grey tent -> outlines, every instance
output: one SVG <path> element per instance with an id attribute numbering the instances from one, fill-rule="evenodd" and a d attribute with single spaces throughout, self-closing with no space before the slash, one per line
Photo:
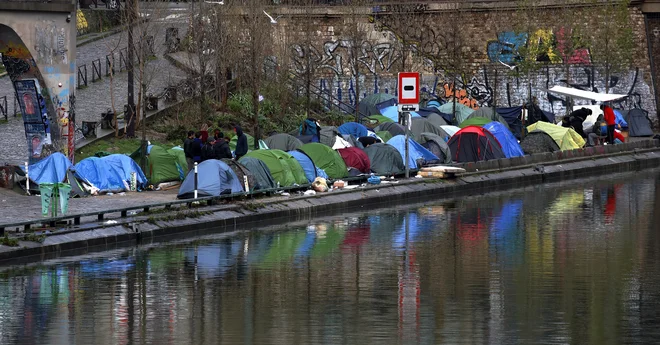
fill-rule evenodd
<path id="1" fill-rule="evenodd" d="M 472 118 L 478 117 L 490 119 L 493 121 L 497 121 L 501 123 L 506 126 L 506 128 L 510 130 L 509 126 L 505 119 L 500 115 L 496 112 L 494 112 L 492 107 L 481 107 L 469 115 L 466 119 L 466 120 Z"/>
<path id="2" fill-rule="evenodd" d="M 384 123 L 374 128 L 374 132 L 386 131 L 390 133 L 392 137 L 398 135 L 405 135 L 406 130 L 404 126 L 400 124 L 393 122 L 389 122 L 391 123 Z"/>
<path id="3" fill-rule="evenodd" d="M 448 125 L 447 121 L 440 115 L 439 114 L 431 113 L 426 118 L 430 123 L 438 127 L 446 125 Z"/>
<path id="4" fill-rule="evenodd" d="M 401 174 L 405 169 L 404 162 L 398 150 L 394 147 L 385 143 L 376 143 L 365 148 L 364 151 L 368 156 L 371 163 L 371 170 L 377 174 L 388 175 Z"/>
<path id="5" fill-rule="evenodd" d="M 238 161 L 252 173 L 256 181 L 256 190 L 263 189 L 269 189 L 277 187 L 277 183 L 273 178 L 271 174 L 269 169 L 264 162 L 256 158 L 248 157 L 243 157 Z"/>
<path id="6" fill-rule="evenodd" d="M 319 142 L 332 148 L 336 141 L 336 137 L 340 135 L 336 127 L 332 126 L 323 126 L 320 131 L 320 135 Z"/>
<path id="7" fill-rule="evenodd" d="M 256 190 L 258 188 L 258 184 L 254 175 L 249 169 L 238 162 L 232 159 L 222 159 L 222 161 L 226 163 L 234 172 L 237 176 L 240 182 L 243 187 L 243 190 L 247 192 Z M 244 178 L 247 177 L 249 188 L 251 190 L 245 190 Z"/>
<path id="8" fill-rule="evenodd" d="M 425 133 L 421 133 L 421 141 L 418 142 L 430 151 L 439 158 L 442 163 L 450 163 L 452 162 L 450 149 L 445 141 L 439 136 L 434 133 L 423 132 Z"/>
<path id="9" fill-rule="evenodd" d="M 628 125 L 629 135 L 630 137 L 651 136 L 653 135 L 652 125 L 645 111 L 638 108 L 629 110 L 627 113 L 625 111 L 621 111 L 624 118 Z"/>
<path id="10" fill-rule="evenodd" d="M 345 140 L 353 146 L 358 148 L 363 149 L 364 147 L 362 143 L 352 135 L 348 134 L 350 135 L 344 135 L 342 136 L 344 140 Z"/>
<path id="11" fill-rule="evenodd" d="M 379 93 L 377 94 L 373 94 L 366 97 L 361 100 L 358 105 L 358 109 L 361 117 L 367 117 L 380 114 L 380 110 L 375 106 L 380 103 L 396 98 L 392 95 L 383 93 Z"/>
<path id="12" fill-rule="evenodd" d="M 427 133 L 433 133 L 437 135 L 447 141 L 449 140 L 449 136 L 443 129 L 438 126 L 433 125 L 431 122 L 424 118 L 416 117 L 417 118 L 412 118 L 411 129 L 415 141 L 419 143 L 422 141 L 421 134 L 426 132 Z"/>
<path id="13" fill-rule="evenodd" d="M 534 130 L 526 135 L 524 139 L 520 142 L 520 146 L 524 153 L 528 155 L 530 154 L 537 153 L 551 152 L 560 151 L 560 148 L 551 136 L 544 132 L 539 130 Z"/>
<path id="14" fill-rule="evenodd" d="M 279 133 L 271 136 L 265 139 L 264 140 L 269 149 L 276 149 L 284 151 L 292 151 L 300 148 L 304 144 L 299 139 L 289 134 L 283 133 Z"/>

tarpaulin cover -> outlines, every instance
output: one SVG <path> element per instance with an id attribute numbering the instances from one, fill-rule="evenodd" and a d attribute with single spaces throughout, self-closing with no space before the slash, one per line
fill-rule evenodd
<path id="1" fill-rule="evenodd" d="M 74 166 L 76 177 L 91 184 L 102 192 L 118 192 L 126 190 L 126 184 L 130 184 L 131 176 L 132 171 L 136 173 L 137 188 L 143 188 L 148 181 L 139 166 L 129 156 L 118 154 L 113 154 L 102 158 L 90 157 L 82 160 Z"/>
<path id="2" fill-rule="evenodd" d="M 440 159 L 428 150 L 418 143 L 411 138 L 409 138 L 409 166 L 411 169 L 415 169 L 419 168 L 417 161 L 421 159 L 426 162 L 430 162 L 434 161 L 438 162 Z M 397 135 L 391 139 L 386 143 L 396 148 L 400 153 L 401 157 L 405 157 L 405 136 Z"/>
<path id="3" fill-rule="evenodd" d="M 628 125 L 624 118 L 624 117 L 620 110 L 614 110 L 615 115 L 616 119 L 616 124 L 620 125 L 621 128 L 628 128 Z"/>
<path id="4" fill-rule="evenodd" d="M 512 107 L 496 108 L 496 112 L 507 122 L 510 129 L 514 136 L 519 139 L 521 137 L 522 125 L 521 119 L 522 111 L 522 105 L 517 107 Z"/>
<path id="5" fill-rule="evenodd" d="M 517 140 L 513 135 L 510 130 L 500 123 L 501 122 L 494 121 L 483 126 L 483 128 L 489 131 L 497 139 L 501 146 L 502 150 L 506 156 L 506 158 L 516 157 L 525 155 L 521 148 Z"/>
<path id="6" fill-rule="evenodd" d="M 351 135 L 357 138 L 364 136 L 368 136 L 369 132 L 367 128 L 363 125 L 355 122 L 348 122 L 343 124 L 337 128 L 338 132 L 343 135 Z"/>
<path id="7" fill-rule="evenodd" d="M 219 196 L 223 194 L 239 193 L 243 192 L 242 182 L 238 178 L 232 169 L 225 163 L 219 160 L 209 159 L 199 164 L 197 168 L 198 170 L 197 182 L 198 197 L 215 196 Z M 195 175 L 193 170 L 181 184 L 177 198 L 182 199 L 194 198 L 195 180 Z"/>
<path id="8" fill-rule="evenodd" d="M 302 168 L 309 183 L 312 183 L 317 176 L 317 172 L 315 164 L 309 156 L 303 152 L 299 151 L 288 151 L 287 153 L 294 157 L 298 162 Z"/>
<path id="9" fill-rule="evenodd" d="M 37 184 L 44 183 L 56 183 L 65 181 L 67 171 L 72 164 L 66 156 L 59 152 L 56 152 L 32 165 L 29 165 L 29 176 L 30 180 L 36 182 Z M 23 171 L 25 166 L 20 166 Z"/>
<path id="10" fill-rule="evenodd" d="M 625 118 L 629 126 L 629 136 L 633 137 L 642 136 L 649 136 L 653 135 L 653 131 L 651 127 L 651 123 L 645 111 L 641 109 L 636 108 L 628 111 L 627 115 Z"/>

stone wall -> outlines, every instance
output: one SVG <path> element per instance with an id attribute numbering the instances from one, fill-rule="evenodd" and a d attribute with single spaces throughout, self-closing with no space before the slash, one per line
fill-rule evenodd
<path id="1" fill-rule="evenodd" d="M 564 114 L 567 106 L 564 98 L 544 91 L 555 85 L 570 86 L 590 91 L 605 92 L 605 72 L 591 58 L 590 52 L 585 49 L 576 52 L 571 56 L 564 56 L 561 51 L 564 30 L 559 19 L 560 9 L 541 9 L 529 23 L 537 30 L 529 37 L 520 37 L 513 31 L 517 15 L 515 9 L 494 8 L 489 10 L 470 11 L 461 14 L 460 20 L 448 17 L 447 12 L 437 11 L 399 15 L 384 13 L 366 13 L 360 16 L 341 14 L 324 15 L 296 14 L 281 20 L 275 35 L 280 40 L 273 40 L 289 47 L 289 60 L 293 70 L 303 76 L 306 71 L 306 56 L 311 56 L 314 85 L 343 102 L 355 104 L 356 99 L 377 92 L 396 93 L 396 74 L 403 69 L 423 72 L 422 84 L 423 98 L 446 98 L 454 94 L 465 104 L 475 108 L 486 106 L 519 106 L 531 96 L 536 97 L 544 110 L 550 110 L 557 114 Z M 610 93 L 629 94 L 629 98 L 616 104 L 626 109 L 637 105 L 648 111 L 652 119 L 657 122 L 656 97 L 652 79 L 644 16 L 639 9 L 634 7 L 629 9 L 635 42 L 633 64 L 628 69 L 610 76 Z M 513 54 L 516 45 L 530 46 L 540 39 L 553 39 L 556 43 L 554 49 L 546 54 L 549 61 L 538 63 L 538 70 L 530 74 L 517 77 L 507 65 L 514 67 L 517 58 Z M 452 75 L 442 63 L 434 65 L 429 56 L 439 56 L 438 52 L 447 51 L 454 41 L 460 43 L 463 72 L 454 88 Z M 590 8 L 575 8 L 571 13 L 577 18 L 584 18 L 585 32 L 589 32 L 596 22 L 603 19 L 594 16 Z M 356 60 L 351 58 L 351 33 L 357 27 L 363 31 L 362 43 Z M 356 95 L 355 67 L 350 61 L 358 61 L 360 96 Z M 570 77 L 567 83 L 564 59 L 568 61 Z M 350 18 L 361 18 L 358 26 Z M 575 104 L 585 104 L 585 101 L 575 100 Z M 401 66 L 405 55 L 405 67 Z"/>

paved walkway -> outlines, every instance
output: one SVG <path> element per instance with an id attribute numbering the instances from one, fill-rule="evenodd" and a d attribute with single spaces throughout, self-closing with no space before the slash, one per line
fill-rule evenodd
<path id="1" fill-rule="evenodd" d="M 99 121 L 101 113 L 112 107 L 114 97 L 114 107 L 118 113 L 123 111 L 123 107 L 127 102 L 127 72 L 119 72 L 119 51 L 127 46 L 126 32 L 121 32 L 78 47 L 77 52 L 77 66 L 87 64 L 88 74 L 88 88 L 76 90 L 76 122 L 79 127 L 82 121 Z M 170 27 L 177 27 L 179 31 L 179 37 L 183 38 L 187 31 L 185 14 L 180 7 L 176 9 L 153 13 L 152 19 L 146 25 L 148 34 L 154 36 L 154 45 L 156 58 L 148 62 L 146 72 L 147 93 L 158 95 L 170 84 L 175 84 L 186 77 L 186 73 L 172 64 L 163 57 L 165 50 L 165 28 Z M 25 137 L 22 118 L 14 117 L 10 113 L 8 123 L 0 123 L 0 165 L 9 164 L 20 164 L 26 160 L 27 154 L 27 143 Z M 13 103 L 14 95 L 10 77 L 0 78 L 0 97 L 7 95 L 10 112 L 14 109 Z M 111 83 L 109 76 L 105 78 L 105 56 L 112 53 L 115 57 L 116 73 Z M 103 79 L 92 84 L 92 61 L 101 59 Z M 140 81 L 136 75 L 135 88 L 139 87 Z"/>

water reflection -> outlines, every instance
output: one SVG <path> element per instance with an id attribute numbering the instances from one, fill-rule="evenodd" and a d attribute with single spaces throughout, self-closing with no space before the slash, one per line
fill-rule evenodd
<path id="1" fill-rule="evenodd" d="M 553 343 L 600 344 L 653 343 L 658 337 L 660 242 L 657 235 L 660 200 L 657 175 L 553 188 L 539 187 L 521 192 L 463 199 L 454 202 L 385 210 L 309 224 L 302 228 L 279 232 L 252 232 L 233 237 L 221 237 L 131 249 L 1 271 L 0 275 L 0 344 L 70 344 L 77 343 L 118 344 L 243 343 L 247 344 L 372 343 L 478 343 L 501 344 Z"/>

